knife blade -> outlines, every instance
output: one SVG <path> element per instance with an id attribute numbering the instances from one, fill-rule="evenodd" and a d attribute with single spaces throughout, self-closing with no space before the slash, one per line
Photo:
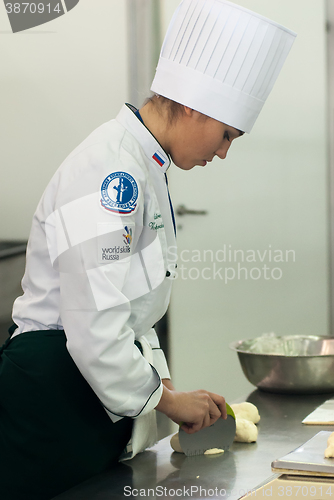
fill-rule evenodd
<path id="1" fill-rule="evenodd" d="M 236 431 L 236 426 L 235 415 L 231 407 L 226 403 L 227 414 L 227 418 L 226 420 L 219 418 L 214 424 L 199 431 L 193 434 L 186 433 L 183 429 L 179 428 L 179 439 L 181 447 L 185 454 L 188 456 L 202 455 L 207 449 L 218 448 L 227 451 L 233 442 Z"/>

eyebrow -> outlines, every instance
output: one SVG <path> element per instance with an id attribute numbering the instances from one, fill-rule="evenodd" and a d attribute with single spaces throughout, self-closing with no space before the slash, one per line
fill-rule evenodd
<path id="1" fill-rule="evenodd" d="M 246 133 L 238 129 L 236 129 L 239 133 L 239 137 L 243 136 L 243 135 Z"/>

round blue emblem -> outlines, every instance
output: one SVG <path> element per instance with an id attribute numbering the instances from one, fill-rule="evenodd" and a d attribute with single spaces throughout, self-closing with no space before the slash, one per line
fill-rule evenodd
<path id="1" fill-rule="evenodd" d="M 125 215 L 126 214 L 130 214 L 134 212 L 137 206 L 138 192 L 138 185 L 134 178 L 128 173 L 119 171 L 111 174 L 103 181 L 101 188 L 101 203 L 102 207 L 109 211 Z"/>

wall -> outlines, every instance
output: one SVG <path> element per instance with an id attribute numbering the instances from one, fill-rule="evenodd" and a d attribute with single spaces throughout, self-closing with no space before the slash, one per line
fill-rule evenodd
<path id="1" fill-rule="evenodd" d="M 329 68 L 328 72 L 329 106 L 328 118 L 329 126 L 329 135 L 331 139 L 329 144 L 330 168 L 329 182 L 330 196 L 330 219 L 332 222 L 334 215 L 334 135 L 334 3 L 330 0 L 326 0 L 328 20 L 328 64 Z M 330 294 L 331 300 L 334 296 L 334 229 L 331 223 L 330 232 L 330 274 L 331 278 L 330 283 Z M 334 308 L 331 308 L 331 335 L 334 336 Z"/>
<path id="2" fill-rule="evenodd" d="M 51 22 L 26 31 L 12 34 L 4 6 L 0 4 L 0 111 L 0 135 L 2 144 L 0 150 L 1 179 L 0 190 L 0 212 L 5 215 L 0 218 L 0 239 L 26 239 L 29 234 L 32 216 L 40 197 L 50 178 L 64 159 L 94 128 L 114 117 L 128 96 L 127 59 L 126 2 L 117 0 L 80 0 L 77 6 L 66 14 Z"/>
<path id="3" fill-rule="evenodd" d="M 301 0 L 236 0 L 237 3 L 274 19 L 298 33 L 298 37 L 275 87 L 251 133 L 234 142 L 226 160 L 213 162 L 204 169 L 196 168 L 188 173 L 173 167 L 169 171 L 171 189 L 174 206 L 183 203 L 189 208 L 206 209 L 210 212 L 206 218 L 190 217 L 178 218 L 178 223 L 184 227 L 178 233 L 179 250 L 192 249 L 229 248 L 264 252 L 270 249 L 293 250 L 295 258 L 282 265 L 283 275 L 281 280 L 253 279 L 234 279 L 227 284 L 220 280 L 184 280 L 179 277 L 174 286 L 170 311 L 172 375 L 177 388 L 187 390 L 203 387 L 222 393 L 230 400 L 250 389 L 241 371 L 236 354 L 229 350 L 229 343 L 234 340 L 254 337 L 273 330 L 277 335 L 292 334 L 329 335 L 328 230 L 327 99 L 325 1 Z M 165 4 L 165 22 L 169 17 L 178 2 L 169 0 Z M 255 267 L 262 267 L 259 258 Z"/>

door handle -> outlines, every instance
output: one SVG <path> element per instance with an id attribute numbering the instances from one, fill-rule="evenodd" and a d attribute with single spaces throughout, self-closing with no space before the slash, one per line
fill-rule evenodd
<path id="1" fill-rule="evenodd" d="M 176 213 L 178 216 L 191 215 L 206 215 L 209 213 L 205 210 L 195 210 L 186 208 L 184 205 L 178 205 L 176 209 Z"/>

